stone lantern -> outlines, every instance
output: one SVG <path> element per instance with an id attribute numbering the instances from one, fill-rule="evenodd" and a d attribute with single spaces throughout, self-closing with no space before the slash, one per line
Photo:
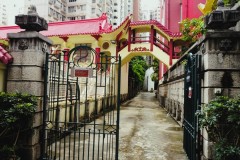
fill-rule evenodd
<path id="1" fill-rule="evenodd" d="M 208 15 L 204 18 L 205 24 L 206 29 L 228 29 L 231 27 L 235 26 L 238 21 L 240 20 L 240 11 L 236 10 L 233 10 L 224 6 L 224 4 L 223 0 L 218 0 L 217 5 L 217 9 Z"/>
<path id="2" fill-rule="evenodd" d="M 26 15 L 22 14 L 15 16 L 15 24 L 16 24 L 21 27 L 19 28 L 26 29 L 26 31 L 35 31 L 40 32 L 38 31 L 46 30 L 48 29 L 48 25 L 46 20 L 38 15 L 36 9 L 37 8 L 33 5 L 31 5 L 28 9 L 28 14 Z"/>

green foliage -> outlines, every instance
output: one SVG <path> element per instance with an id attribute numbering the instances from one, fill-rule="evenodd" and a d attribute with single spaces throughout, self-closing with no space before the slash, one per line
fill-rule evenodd
<path id="1" fill-rule="evenodd" d="M 10 158 L 8 156 L 15 154 L 15 151 L 17 147 L 17 141 L 19 137 L 20 133 L 22 133 L 30 129 L 33 116 L 34 116 L 35 110 L 37 106 L 37 98 L 34 96 L 28 94 L 14 93 L 10 93 L 0 92 L 0 156 L 2 159 L 6 159 Z"/>
<path id="2" fill-rule="evenodd" d="M 181 28 L 180 29 L 183 36 L 182 39 L 185 41 L 192 43 L 196 42 L 199 38 L 200 37 L 206 32 L 206 30 L 204 26 L 204 23 L 202 15 L 201 17 L 197 18 L 189 19 L 189 18 L 182 20 L 181 24 Z"/>
<path id="3" fill-rule="evenodd" d="M 148 66 L 146 62 L 142 56 L 138 56 L 133 58 L 132 58 L 129 64 L 129 76 L 132 77 L 136 78 L 136 81 L 134 81 L 138 84 L 136 85 L 143 85 L 145 74 L 146 69 L 147 71 Z"/>
<path id="4" fill-rule="evenodd" d="M 201 126 L 201 127 L 205 127 L 208 133 L 210 139 L 214 142 L 215 142 L 215 158 L 218 160 L 228 159 L 227 157 L 237 156 L 240 158 L 240 122 L 240 99 L 239 97 L 233 98 L 231 98 L 223 96 L 217 96 L 216 98 L 212 100 L 203 108 L 202 112 L 198 112 L 197 114 L 199 117 L 199 122 Z"/>
<path id="5" fill-rule="evenodd" d="M 239 1 L 240 1 L 240 0 L 227 0 L 223 0 L 225 6 L 229 5 L 233 4 L 232 5 L 238 2 Z"/>
<path id="6" fill-rule="evenodd" d="M 151 74 L 151 77 L 152 81 L 158 82 L 159 78 L 159 60 L 155 58 L 154 60 L 153 58 L 153 64 L 151 66 L 153 67 L 154 73 Z"/>

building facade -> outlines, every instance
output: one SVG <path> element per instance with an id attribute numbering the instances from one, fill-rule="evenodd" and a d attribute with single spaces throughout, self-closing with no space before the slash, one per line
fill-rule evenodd
<path id="1" fill-rule="evenodd" d="M 6 5 L 2 3 L 0 5 L 0 25 L 2 26 L 7 25 L 7 20 L 6 9 Z"/>
<path id="2" fill-rule="evenodd" d="M 8 1 L 0 0 L 0 2 L 3 1 L 0 5 L 0 24 L 4 26 L 11 25 L 15 25 L 15 16 L 19 14 L 27 14 L 30 5 L 35 5 L 37 10 L 38 14 L 49 22 L 54 22 L 70 20 L 76 20 L 89 19 L 94 18 L 101 17 L 102 13 L 106 13 L 109 23 L 115 28 L 120 25 L 125 18 L 131 14 L 135 14 L 134 19 L 135 21 L 138 20 L 139 0 L 40 0 L 42 1 L 36 0 L 20 0 L 13 3 Z M 8 19 L 11 19 L 9 23 Z M 134 13 L 134 9 L 136 10 Z"/>

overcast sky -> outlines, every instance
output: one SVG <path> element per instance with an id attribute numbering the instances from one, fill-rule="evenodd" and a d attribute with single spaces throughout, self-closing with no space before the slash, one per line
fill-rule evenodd
<path id="1" fill-rule="evenodd" d="M 23 14 L 24 0 L 0 0 L 1 5 L 2 4 L 5 4 L 7 7 L 7 14 L 8 24 L 11 25 L 15 25 L 15 16 L 19 14 Z M 20 9 L 15 7 L 16 6 L 21 6 L 21 8 Z"/>
<path id="2" fill-rule="evenodd" d="M 141 6 L 143 10 L 152 10 L 157 8 L 159 3 L 159 0 L 141 0 L 141 4 L 142 2 Z"/>

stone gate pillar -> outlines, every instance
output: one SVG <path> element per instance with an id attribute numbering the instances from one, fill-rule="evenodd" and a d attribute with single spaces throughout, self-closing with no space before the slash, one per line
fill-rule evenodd
<path id="1" fill-rule="evenodd" d="M 202 54 L 202 63 L 203 61 L 202 70 L 202 104 L 207 104 L 214 98 L 218 95 L 233 97 L 240 93 L 240 62 L 239 64 L 240 56 L 240 32 L 233 28 L 240 19 L 240 14 L 239 10 L 228 9 L 224 7 L 223 1 L 218 0 L 218 8 L 210 14 L 205 17 L 205 25 L 208 31 L 204 36 L 200 49 L 200 54 Z M 205 129 L 202 130 L 203 142 L 203 155 L 202 159 L 206 160 L 213 159 L 213 143 L 211 142 Z"/>
<path id="2" fill-rule="evenodd" d="M 22 159 L 37 160 L 40 156 L 40 133 L 43 122 L 42 115 L 42 102 L 44 94 L 44 64 L 46 53 L 50 51 L 50 47 L 52 43 L 52 41 L 38 32 L 42 30 L 46 30 L 47 26 L 45 21 L 41 21 L 44 25 L 37 23 L 38 19 L 43 19 L 34 12 L 34 14 L 23 15 L 16 16 L 16 24 L 20 24 L 19 26 L 23 29 L 27 30 L 17 33 L 8 33 L 9 45 L 10 54 L 12 55 L 14 59 L 13 63 L 9 66 L 8 70 L 7 87 L 7 92 L 13 92 L 28 93 L 34 95 L 38 97 L 38 105 L 35 116 L 34 116 L 32 125 L 33 129 L 26 139 L 20 139 L 24 146 Z M 37 21 L 26 22 L 21 22 L 21 17 L 23 21 L 24 20 L 28 20 L 28 18 L 23 18 L 20 16 L 24 16 L 26 17 L 31 16 L 37 19 L 32 19 Z"/>

